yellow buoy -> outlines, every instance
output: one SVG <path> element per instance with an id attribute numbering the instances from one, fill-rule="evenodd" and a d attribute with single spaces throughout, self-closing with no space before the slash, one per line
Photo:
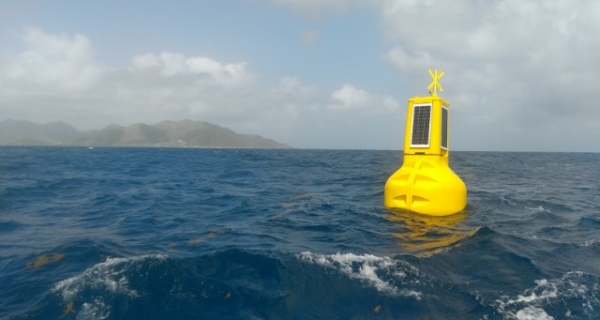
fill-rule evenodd
<path id="1" fill-rule="evenodd" d="M 384 188 L 384 205 L 391 209 L 404 209 L 418 213 L 436 216 L 446 216 L 460 211 L 465 208 L 467 200 L 467 190 L 463 181 L 448 167 L 449 145 L 449 103 L 437 95 L 437 89 L 443 90 L 438 80 L 445 74 L 436 70 L 434 74 L 430 69 L 433 80 L 428 89 L 433 89 L 430 96 L 424 97 L 414 97 L 408 100 L 408 106 L 405 131 L 404 156 L 402 167 L 389 177 Z"/>

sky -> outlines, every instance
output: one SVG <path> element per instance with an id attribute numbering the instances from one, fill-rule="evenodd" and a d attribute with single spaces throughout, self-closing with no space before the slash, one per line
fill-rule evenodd
<path id="1" fill-rule="evenodd" d="M 0 1 L 0 119 L 27 120 L 40 123 L 64 121 L 80 130 L 101 129 L 111 124 L 124 125 L 186 119 L 210 122 L 243 133 L 258 134 L 297 148 L 402 150 L 407 102 L 411 97 L 428 95 L 429 70 L 443 70 L 446 74 L 439 80 L 445 91 L 437 93 L 450 103 L 450 149 L 458 151 L 525 151 L 600 152 L 600 0 L 324 0 L 74 1 Z"/>

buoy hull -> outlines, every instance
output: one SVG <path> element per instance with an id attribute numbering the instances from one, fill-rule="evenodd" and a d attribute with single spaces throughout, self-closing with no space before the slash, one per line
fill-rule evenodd
<path id="1" fill-rule="evenodd" d="M 389 177 L 384 188 L 384 205 L 391 209 L 402 209 L 433 216 L 447 216 L 461 211 L 466 207 L 467 199 L 467 188 L 463 181 L 448 167 L 448 158 L 437 155 L 405 155 L 402 167 Z"/>

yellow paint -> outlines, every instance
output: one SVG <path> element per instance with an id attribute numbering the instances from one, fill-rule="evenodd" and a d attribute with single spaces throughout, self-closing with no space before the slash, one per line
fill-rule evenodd
<path id="1" fill-rule="evenodd" d="M 443 78 L 444 72 L 440 70 L 439 74 L 437 69 L 433 73 L 430 69 L 429 72 L 430 75 L 433 79 L 433 81 L 428 87 L 429 90 L 433 89 L 432 93 L 431 91 L 432 96 L 437 96 L 437 90 L 438 86 L 441 92 L 442 91 L 443 93 L 443 89 L 439 81 L 439 79 Z"/>
<path id="2" fill-rule="evenodd" d="M 436 71 L 430 74 L 434 80 L 429 87 L 434 89 L 432 95 L 425 97 L 414 97 L 408 100 L 408 106 L 405 131 L 404 154 L 403 166 L 388 178 L 384 188 L 384 205 L 391 209 L 402 209 L 428 215 L 439 216 L 449 215 L 465 209 L 467 198 L 467 190 L 464 183 L 450 168 L 448 164 L 449 150 L 449 116 L 450 108 L 449 103 L 436 94 L 437 89 L 443 90 L 438 81 L 445 73 Z M 425 144 L 422 140 L 413 138 L 413 122 L 416 108 L 423 109 L 429 109 L 430 113 L 428 124 L 428 138 Z M 446 126 L 445 139 L 443 139 L 443 115 L 444 111 L 446 115 Z"/>

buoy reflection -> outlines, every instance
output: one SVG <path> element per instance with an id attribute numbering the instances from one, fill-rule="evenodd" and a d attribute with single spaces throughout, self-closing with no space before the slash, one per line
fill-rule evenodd
<path id="1" fill-rule="evenodd" d="M 479 229 L 470 230 L 462 223 L 469 214 L 464 210 L 452 215 L 446 216 L 432 216 L 417 214 L 404 210 L 394 210 L 385 217 L 397 225 L 398 231 L 392 235 L 399 240 L 399 244 L 403 249 L 404 252 L 420 257 L 424 257 L 429 256 L 441 251 L 446 250 L 457 245 L 464 239 L 472 236 Z"/>

